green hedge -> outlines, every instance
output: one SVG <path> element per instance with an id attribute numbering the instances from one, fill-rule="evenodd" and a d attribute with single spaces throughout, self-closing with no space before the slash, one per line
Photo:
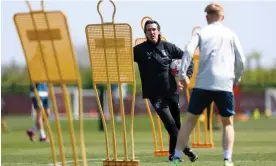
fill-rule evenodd
<path id="1" fill-rule="evenodd" d="M 1 84 L 2 92 L 28 93 L 29 91 L 30 80 L 29 78 L 28 71 L 25 67 L 21 67 L 13 61 L 10 64 L 2 66 Z M 258 69 L 256 70 L 246 70 L 243 75 L 241 86 L 243 91 L 262 91 L 269 87 L 276 87 L 276 69 Z M 90 67 L 80 67 L 80 71 L 83 89 L 93 89 L 92 82 L 92 76 L 91 72 Z M 137 65 L 135 63 L 135 67 L 136 73 L 135 71 L 136 83 L 136 93 L 141 93 L 141 82 L 139 73 Z M 129 91 L 132 92 L 132 85 L 129 85 Z"/>

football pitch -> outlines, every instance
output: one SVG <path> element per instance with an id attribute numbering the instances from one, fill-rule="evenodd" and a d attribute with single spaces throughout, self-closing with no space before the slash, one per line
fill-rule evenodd
<path id="1" fill-rule="evenodd" d="M 250 119 L 248 122 L 235 122 L 236 136 L 233 157 L 235 166 L 276 166 L 276 119 L 272 118 L 268 119 L 263 117 L 257 120 Z M 5 133 L 2 132 L 1 143 L 1 165 L 6 166 L 29 165 L 27 166 L 51 165 L 52 161 L 49 143 L 31 142 L 29 140 L 25 133 L 26 129 L 32 127 L 32 121 L 30 117 L 7 117 L 7 123 L 9 131 Z M 134 135 L 136 160 L 140 160 L 140 166 L 168 166 L 170 165 L 166 157 L 155 157 L 153 154 L 154 150 L 153 145 L 153 140 L 150 122 L 148 116 L 144 115 L 135 117 Z M 102 165 L 102 160 L 105 159 L 105 151 L 104 132 L 98 131 L 99 122 L 96 120 L 84 120 L 85 134 L 85 140 L 88 162 L 88 166 L 98 166 Z M 190 163 L 184 155 L 185 162 L 179 165 L 206 166 L 223 166 L 223 152 L 221 148 L 221 130 L 214 130 L 213 134 L 214 136 L 215 148 L 209 149 L 193 149 L 200 156 L 196 163 Z M 64 120 L 65 121 L 61 121 L 66 157 L 67 165 L 73 165 L 73 159 L 69 133 L 68 122 Z M 117 151 L 119 159 L 123 159 L 123 142 L 120 122 L 116 124 Z M 57 158 L 60 162 L 57 136 L 55 130 L 54 120 L 50 122 L 54 132 L 57 154 Z M 167 149 L 168 145 L 168 139 L 166 131 L 163 130 L 165 148 Z M 111 131 L 109 131 L 109 143 L 111 158 L 112 156 Z M 75 130 L 77 143 L 79 142 L 78 129 L 77 130 L 78 125 L 75 121 Z M 129 117 L 127 120 L 127 136 L 130 138 L 129 128 L 130 124 Z M 81 158 L 79 144 L 77 144 L 79 157 L 80 162 Z M 130 156 L 130 140 L 128 145 L 129 158 Z M 110 121 L 107 126 L 110 127 Z"/>

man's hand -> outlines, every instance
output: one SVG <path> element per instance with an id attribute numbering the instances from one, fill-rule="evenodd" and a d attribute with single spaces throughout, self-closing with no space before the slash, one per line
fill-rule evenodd
<path id="1" fill-rule="evenodd" d="M 237 87 L 239 84 L 239 80 L 235 80 L 233 84 L 233 88 Z"/>
<path id="2" fill-rule="evenodd" d="M 234 83 L 233 86 L 233 88 L 235 88 L 240 84 L 238 83 Z"/>
<path id="3" fill-rule="evenodd" d="M 184 88 L 188 88 L 187 87 L 190 82 L 190 80 L 186 75 L 185 78 L 181 80 L 178 81 L 178 92 L 184 91 L 183 90 Z"/>

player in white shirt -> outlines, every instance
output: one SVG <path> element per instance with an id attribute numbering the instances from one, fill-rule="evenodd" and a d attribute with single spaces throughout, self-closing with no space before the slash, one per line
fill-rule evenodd
<path id="1" fill-rule="evenodd" d="M 222 118 L 223 130 L 223 136 L 224 166 L 233 166 L 232 157 L 232 152 L 234 140 L 234 136 L 233 115 L 235 114 L 234 105 L 233 86 L 237 85 L 240 82 L 242 73 L 244 68 L 245 57 L 238 38 L 237 35 L 221 23 L 224 18 L 224 10 L 222 6 L 216 3 L 213 3 L 208 5 L 205 9 L 208 25 L 199 32 L 194 35 L 187 45 L 182 61 L 181 69 L 179 77 L 178 88 L 180 91 L 187 86 L 188 82 L 185 79 L 187 69 L 198 46 L 200 53 L 199 68 L 196 79 L 196 85 L 192 92 L 188 110 L 187 117 L 180 130 L 174 156 L 174 160 L 171 165 L 174 166 L 178 166 L 179 160 L 182 154 L 183 148 L 187 146 L 191 133 L 194 128 L 200 114 L 203 112 L 204 108 L 214 101 L 219 110 L 219 112 Z"/>

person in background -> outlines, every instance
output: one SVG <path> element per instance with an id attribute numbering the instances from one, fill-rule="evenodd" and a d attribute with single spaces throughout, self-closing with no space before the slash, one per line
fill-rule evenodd
<path id="1" fill-rule="evenodd" d="M 34 93 L 34 89 L 36 88 L 38 92 L 38 94 L 42 103 L 43 109 L 44 109 L 47 116 L 48 118 L 50 114 L 50 104 L 48 94 L 48 87 L 46 83 L 36 83 L 34 88 L 31 84 L 30 91 L 30 96 L 32 100 L 33 108 L 36 112 L 36 118 L 32 128 L 28 129 L 26 132 L 29 138 L 32 142 L 35 141 L 35 133 L 38 132 L 39 134 L 39 141 L 42 142 L 48 142 L 48 138 L 45 133 L 43 125 L 43 120 L 42 113 L 40 109 Z"/>

